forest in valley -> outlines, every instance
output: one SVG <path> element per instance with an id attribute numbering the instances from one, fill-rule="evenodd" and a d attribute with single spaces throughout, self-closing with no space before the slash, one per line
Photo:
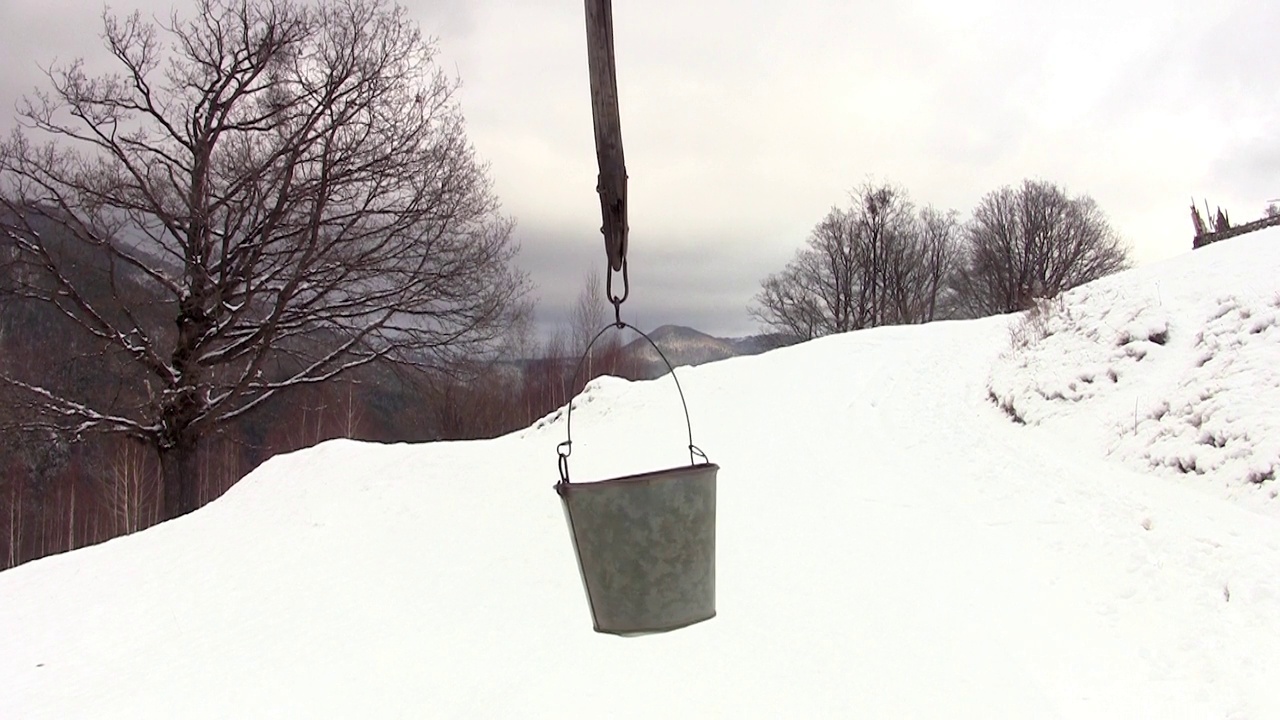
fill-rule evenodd
<path id="1" fill-rule="evenodd" d="M 605 374 L 635 378 L 653 374 L 652 363 L 626 357 L 632 352 L 615 338 L 599 342 L 575 379 L 574 372 L 589 334 L 605 324 L 602 307 L 588 279 L 574 317 L 577 328 L 565 328 L 542 340 L 530 337 L 527 325 L 516 324 L 496 354 L 454 361 L 447 369 L 434 369 L 388 361 L 369 363 L 323 383 L 302 384 L 199 437 L 195 467 L 198 506 L 214 500 L 265 459 L 335 438 L 393 443 L 494 437 L 527 426 L 561 406 L 593 378 Z M 40 421 L 40 406 L 11 385 L 0 385 L 0 406 L 8 417 L 0 437 L 0 569 L 144 529 L 164 519 L 162 476 L 154 449 L 125 433 L 81 432 Z M 49 304 L 22 298 L 0 293 L 0 369 L 11 375 L 19 368 L 45 386 L 90 405 L 110 406 L 146 383 L 130 376 L 128 363 L 111 363 L 110 356 L 86 341 L 78 325 Z M 88 255 L 61 266 L 75 269 L 71 281 L 88 292 L 94 285 L 107 292 L 104 258 Z M 12 289 L 14 264 L 8 263 L 0 276 Z M 0 237 L 0 251 L 12 259 L 15 250 Z"/>

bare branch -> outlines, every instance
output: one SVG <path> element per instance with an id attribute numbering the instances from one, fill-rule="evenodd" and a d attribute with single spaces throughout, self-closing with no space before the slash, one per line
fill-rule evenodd
<path id="1" fill-rule="evenodd" d="M 925 322 L 935 319 L 955 254 L 955 214 L 943 214 L 929 207 L 917 215 L 904 190 L 890 186 L 866 184 L 855 191 L 848 209 L 833 208 L 811 233 L 808 241 L 782 272 L 768 276 L 749 311 L 766 329 L 804 339 L 880 325 Z"/>
<path id="2" fill-rule="evenodd" d="M 957 279 L 957 299 L 970 317 L 1026 310 L 1035 299 L 1052 297 L 1071 288 L 1128 267 L 1128 249 L 1120 240 L 1093 199 L 1087 196 L 1069 197 L 1063 189 L 1051 183 L 1027 180 L 1018 188 L 1004 187 L 985 196 L 965 228 L 966 246 L 965 259 Z"/>
<path id="3" fill-rule="evenodd" d="M 502 216 L 485 167 L 468 142 L 456 97 L 457 84 L 436 67 L 434 46 L 409 19 L 407 11 L 384 0 L 198 0 L 195 15 L 158 25 L 139 16 L 104 16 L 106 49 L 117 62 L 118 74 L 89 78 L 80 62 L 49 70 L 49 92 L 29 98 L 22 108 L 23 127 L 0 144 L 0 228 L 13 240 L 26 274 L 14 297 L 49 305 L 119 368 L 122 391 L 89 400 L 26 376 L 9 378 L 65 426 L 133 432 L 161 452 L 169 514 L 193 509 L 178 468 L 164 457 L 193 458 L 196 437 L 294 388 L 326 382 L 374 361 L 442 367 L 463 354 L 494 353 L 522 307 L 529 281 L 514 269 L 514 223 Z M 101 281 L 85 283 L 86 267 Z"/>

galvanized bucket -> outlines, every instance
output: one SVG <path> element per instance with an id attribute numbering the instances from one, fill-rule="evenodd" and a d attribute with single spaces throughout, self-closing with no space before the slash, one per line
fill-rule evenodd
<path id="1" fill-rule="evenodd" d="M 594 624 L 597 632 L 625 635 L 637 635 L 670 631 L 715 617 L 715 536 L 717 467 L 693 444 L 687 405 L 671 364 L 648 336 L 632 327 L 656 349 L 669 369 L 678 389 L 689 429 L 690 465 L 587 483 L 573 483 L 569 481 L 568 460 L 571 449 L 571 402 L 566 425 L 569 439 L 558 446 L 561 481 L 554 486 L 561 499 Z M 621 322 L 609 327 L 631 327 Z M 607 328 L 593 338 L 592 346 Z"/>

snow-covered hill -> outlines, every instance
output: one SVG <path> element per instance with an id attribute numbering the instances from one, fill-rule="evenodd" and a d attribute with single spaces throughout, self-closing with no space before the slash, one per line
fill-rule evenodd
<path id="1" fill-rule="evenodd" d="M 767 334 L 736 338 L 718 338 L 686 326 L 664 325 L 647 334 L 654 344 L 638 337 L 624 347 L 623 352 L 637 369 L 640 377 L 655 378 L 667 372 L 667 366 L 654 348 L 655 344 L 674 367 L 698 365 L 739 356 L 757 354 L 789 344 L 793 341 L 785 336 Z"/>
<path id="2" fill-rule="evenodd" d="M 1276 499 L 1276 294 L 1280 285 L 1280 229 L 1235 239 L 1081 288 L 1030 321 L 1017 316 L 864 331 L 679 371 L 698 444 L 719 464 L 716 619 L 669 634 L 627 639 L 594 634 L 553 482 L 566 420 L 557 412 L 526 430 L 493 441 L 385 446 L 338 441 L 269 461 L 216 502 L 189 516 L 131 536 L 0 572 L 0 718 L 849 717 L 1280 718 L 1280 516 Z M 603 377 L 587 387 L 574 409 L 574 477 L 587 480 L 688 463 L 683 416 L 670 378 L 634 383 Z"/>
<path id="3" fill-rule="evenodd" d="M 990 385 L 991 397 L 1016 419 L 1059 434 L 1079 433 L 1094 448 L 1136 470 L 1180 478 L 1195 486 L 1211 489 L 1272 514 L 1280 512 L 1276 480 L 1280 470 L 1280 273 L 1273 262 L 1280 231 L 1235 244 L 1210 246 L 1170 263 L 1142 268 L 1080 287 L 1039 306 L 1012 327 L 1009 347 L 996 364 Z"/>
<path id="4" fill-rule="evenodd" d="M 739 354 L 729 341 L 711 336 L 691 328 L 673 325 L 664 325 L 648 333 L 649 338 L 660 348 L 667 359 L 673 366 L 696 365 L 727 359 Z M 640 337 L 625 346 L 625 351 L 629 358 L 643 363 L 645 367 L 654 370 L 653 375 L 658 375 L 658 365 L 663 373 L 667 371 L 653 346 Z"/>

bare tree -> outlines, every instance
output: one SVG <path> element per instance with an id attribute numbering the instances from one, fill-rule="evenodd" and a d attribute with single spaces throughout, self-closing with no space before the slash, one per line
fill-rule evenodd
<path id="1" fill-rule="evenodd" d="M 587 274 L 571 313 L 570 328 L 573 349 L 579 356 L 586 352 L 588 344 L 605 325 L 607 321 L 607 310 L 605 296 L 599 271 L 593 267 Z"/>
<path id="2" fill-rule="evenodd" d="M 139 442 L 120 442 L 107 468 L 104 490 L 111 512 L 112 532 L 115 536 L 136 532 L 154 523 L 155 519 L 150 511 L 159 507 L 155 497 L 156 491 L 155 473 L 150 470 L 145 453 L 147 449 Z"/>
<path id="3" fill-rule="evenodd" d="M 920 260 L 915 266 L 917 272 L 905 285 L 914 291 L 911 297 L 913 315 L 923 323 L 952 316 L 955 302 L 953 295 L 952 281 L 959 268 L 960 254 L 959 224 L 955 211 L 943 212 L 929 205 L 920 211 L 918 218 L 918 241 Z"/>
<path id="4" fill-rule="evenodd" d="M 781 272 L 767 276 L 749 312 L 769 330 L 804 339 L 880 325 L 925 322 L 935 319 L 955 256 L 956 224 L 953 213 L 943 213 L 929 206 L 918 213 L 904 191 L 893 186 L 866 184 L 854 192 L 849 208 L 833 207 L 811 233 L 808 241 Z"/>
<path id="5" fill-rule="evenodd" d="M 563 327 L 556 327 L 550 336 L 546 338 L 542 350 L 539 376 L 534 384 L 539 393 L 542 409 L 557 408 L 565 404 L 570 396 L 569 384 L 573 361 L 567 355 L 567 341 Z"/>
<path id="6" fill-rule="evenodd" d="M 1017 189 L 1007 186 L 984 196 L 964 231 L 966 244 L 964 261 L 957 280 L 958 299 L 967 314 L 975 317 L 1028 309 L 1035 298 L 1051 297 L 1076 286 L 1108 275 L 1129 266 L 1128 249 L 1110 226 L 1096 202 L 1086 195 L 1071 197 L 1060 187 L 1049 182 L 1027 180 Z"/>
<path id="7" fill-rule="evenodd" d="M 767 276 L 761 283 L 761 290 L 754 298 L 747 311 L 767 330 L 804 341 L 835 332 L 842 332 L 849 329 L 838 314 L 845 306 L 845 297 L 834 297 L 836 284 L 833 277 L 830 282 L 823 282 L 822 272 L 825 268 L 818 262 L 819 256 L 811 247 L 798 252 L 782 271 Z M 832 294 L 824 297 L 824 289 Z"/>
<path id="8" fill-rule="evenodd" d="M 593 267 L 587 274 L 571 313 L 569 328 L 573 353 L 576 358 L 582 358 L 583 375 L 577 381 L 584 383 L 604 372 L 613 370 L 596 362 L 598 358 L 615 356 L 620 346 L 620 339 L 616 332 L 601 336 L 594 346 L 589 345 L 612 319 L 599 271 Z"/>
<path id="9" fill-rule="evenodd" d="M 416 385 L 427 398 L 435 436 L 441 439 L 464 439 L 491 438 L 527 425 L 530 421 L 528 409 L 522 397 L 530 370 L 530 357 L 536 353 L 533 332 L 534 307 L 524 302 L 514 313 L 495 355 L 452 364 L 446 368 L 423 374 Z"/>
<path id="10" fill-rule="evenodd" d="M 75 433 L 96 431 L 126 434 L 153 447 L 161 464 L 164 518 L 192 511 L 198 504 L 196 449 L 201 435 L 296 387 L 326 382 L 354 368 L 381 360 L 435 367 L 491 348 L 529 285 L 513 267 L 512 223 L 501 215 L 486 172 L 466 138 L 453 82 L 435 64 L 435 48 L 400 9 L 382 0 L 197 0 L 194 16 L 162 24 L 104 14 L 105 43 L 121 72 L 90 78 L 78 62 L 48 71 L 50 90 L 27 99 L 20 110 L 22 128 L 0 144 L 0 222 L 22 265 L 12 293 L 57 309 L 125 380 L 105 399 L 84 399 L 48 383 L 35 373 L 14 371 L 2 379 L 25 394 L 46 425 Z M 86 287 L 79 266 L 98 266 L 94 287 Z"/>

